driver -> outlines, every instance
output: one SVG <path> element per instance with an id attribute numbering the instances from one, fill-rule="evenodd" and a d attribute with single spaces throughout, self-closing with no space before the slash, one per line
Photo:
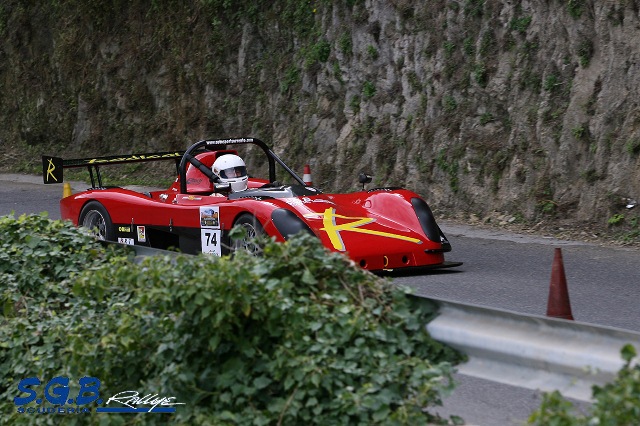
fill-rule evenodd
<path id="1" fill-rule="evenodd" d="M 237 192 L 246 190 L 248 185 L 248 177 L 245 164 L 241 157 L 234 154 L 225 154 L 215 160 L 212 166 L 212 171 L 221 183 L 228 183 L 230 186 L 230 192 Z"/>

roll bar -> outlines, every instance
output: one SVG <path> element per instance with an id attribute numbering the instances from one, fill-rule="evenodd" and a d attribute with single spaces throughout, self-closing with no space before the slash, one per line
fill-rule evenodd
<path id="1" fill-rule="evenodd" d="M 292 170 L 262 141 L 256 138 L 231 138 L 233 139 L 202 140 L 195 143 L 188 148 L 183 155 L 178 168 L 179 168 L 180 194 L 187 194 L 186 170 L 189 163 L 203 172 L 212 182 L 215 178 L 212 171 L 194 157 L 200 151 L 207 151 L 226 149 L 228 145 L 244 145 L 251 144 L 256 145 L 262 149 L 266 156 L 269 164 L 269 181 L 272 182 L 276 181 L 276 171 L 275 164 L 277 163 L 281 166 L 297 181 L 304 186 L 306 185 L 303 179 Z"/>

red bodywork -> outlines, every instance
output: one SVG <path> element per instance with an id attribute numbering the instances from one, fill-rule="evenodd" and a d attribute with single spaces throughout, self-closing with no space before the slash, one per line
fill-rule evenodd
<path id="1" fill-rule="evenodd" d="M 413 267 L 452 267 L 461 263 L 445 262 L 444 253 L 450 250 L 450 245 L 437 225 L 427 205 L 416 193 L 403 189 L 383 188 L 344 194 L 324 194 L 313 188 L 296 185 L 269 187 L 270 179 L 250 178 L 248 190 L 230 196 L 213 192 L 214 188 L 205 175 L 189 163 L 181 176 L 187 180 L 186 192 L 179 179 L 167 190 L 142 193 L 120 188 L 94 188 L 61 199 L 61 216 L 77 225 L 83 209 L 89 201 L 98 201 L 106 210 L 111 220 L 116 241 L 161 248 L 174 247 L 193 253 L 207 251 L 216 254 L 226 254 L 227 250 L 206 246 L 205 237 L 213 229 L 221 243 L 228 240 L 228 233 L 241 215 L 250 214 L 260 222 L 266 234 L 281 242 L 302 228 L 318 237 L 328 249 L 344 253 L 364 269 L 377 270 Z M 209 168 L 216 153 L 206 153 L 198 158 Z"/>

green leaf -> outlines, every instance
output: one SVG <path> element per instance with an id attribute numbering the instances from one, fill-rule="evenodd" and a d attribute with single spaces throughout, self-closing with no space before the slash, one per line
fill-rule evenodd
<path id="1" fill-rule="evenodd" d="M 272 383 L 271 379 L 265 376 L 260 376 L 253 380 L 253 385 L 256 389 L 261 390 L 268 386 Z"/>
<path id="2" fill-rule="evenodd" d="M 302 276 L 302 282 L 309 285 L 313 285 L 317 283 L 318 282 L 311 272 L 307 269 L 305 269 Z"/>
<path id="3" fill-rule="evenodd" d="M 629 344 L 625 344 L 621 350 L 622 359 L 628 364 L 630 363 L 633 358 L 637 356 L 637 354 L 636 350 L 633 345 Z"/>

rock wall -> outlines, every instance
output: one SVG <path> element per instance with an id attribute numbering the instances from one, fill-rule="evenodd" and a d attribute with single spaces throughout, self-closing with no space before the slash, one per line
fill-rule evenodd
<path id="1" fill-rule="evenodd" d="M 436 208 L 482 215 L 498 210 L 530 221 L 546 215 L 582 221 L 601 221 L 625 210 L 626 198 L 640 199 L 640 110 L 638 106 L 640 54 L 640 12 L 636 1 L 556 0 L 474 0 L 414 2 L 406 0 L 281 0 L 263 5 L 239 6 L 223 0 L 149 2 L 116 0 L 105 2 L 68 1 L 30 7 L 18 0 L 7 0 L 0 5 L 0 113 L 4 125 L 0 130 L 4 162 L 37 168 L 39 154 L 53 146 L 70 154 L 107 153 L 183 148 L 200 138 L 251 135 L 267 141 L 297 170 L 311 163 L 315 183 L 327 190 L 353 190 L 360 169 L 374 174 L 374 184 L 404 186 L 419 192 Z"/>

